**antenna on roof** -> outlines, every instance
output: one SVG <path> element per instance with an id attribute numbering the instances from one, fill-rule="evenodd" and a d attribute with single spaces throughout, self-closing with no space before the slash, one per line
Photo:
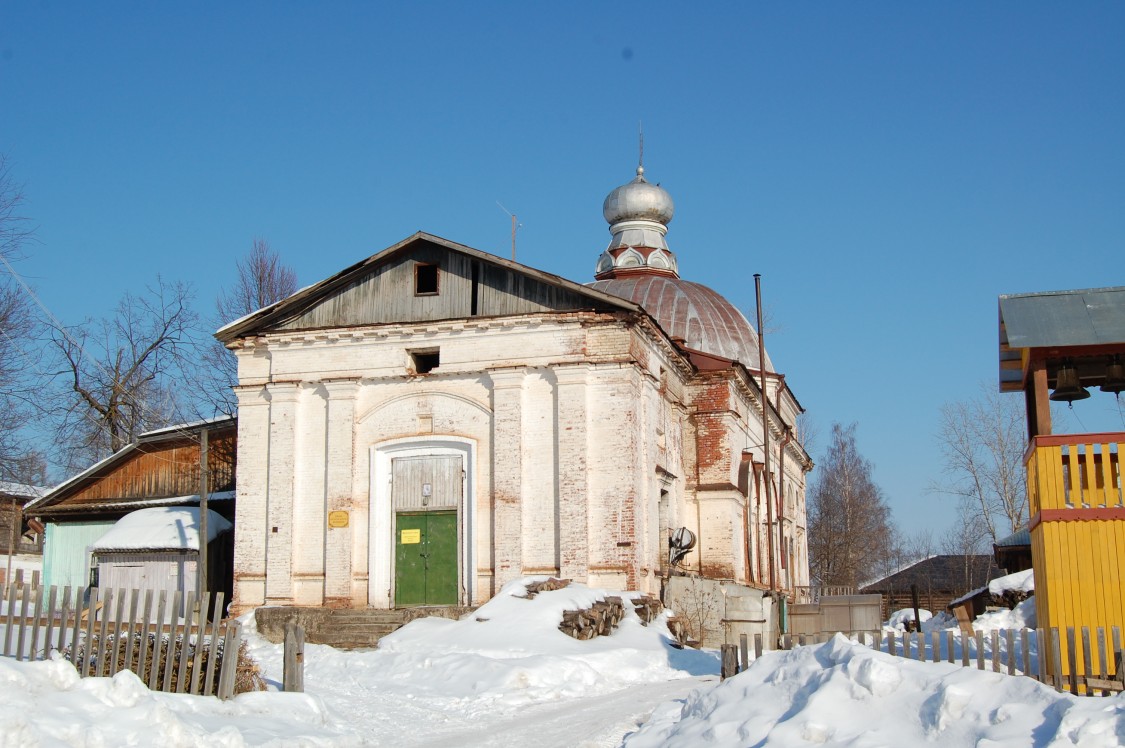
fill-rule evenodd
<path id="1" fill-rule="evenodd" d="M 516 215 L 508 211 L 497 199 L 496 203 L 504 212 L 510 216 L 511 220 L 511 239 L 512 255 L 511 260 L 516 261 L 516 238 L 517 228 L 522 227 L 522 223 L 518 223 Z"/>

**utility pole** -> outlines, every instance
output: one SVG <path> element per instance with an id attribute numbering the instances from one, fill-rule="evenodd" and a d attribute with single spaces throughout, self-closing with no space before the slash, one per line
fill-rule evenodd
<path id="1" fill-rule="evenodd" d="M 771 594 L 776 588 L 775 553 L 775 541 L 773 529 L 774 519 L 769 430 L 768 401 L 766 386 L 766 361 L 764 353 L 761 292 L 761 274 L 754 273 L 757 314 L 757 325 L 761 404 L 763 432 L 764 467 L 766 490 L 767 509 L 769 569 L 769 587 Z"/>
<path id="2" fill-rule="evenodd" d="M 208 458 L 208 439 L 209 433 L 207 428 L 203 428 L 200 434 L 200 473 L 199 494 L 200 498 L 199 543 L 199 551 L 197 567 L 198 575 L 198 592 L 201 593 L 207 589 L 208 553 L 208 485 L 209 481 Z M 201 620 L 206 614 L 206 602 L 201 607 Z"/>

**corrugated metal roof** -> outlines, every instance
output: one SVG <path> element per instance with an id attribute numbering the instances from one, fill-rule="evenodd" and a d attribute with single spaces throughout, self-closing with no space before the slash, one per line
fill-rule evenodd
<path id="1" fill-rule="evenodd" d="M 996 548 L 1009 547 L 1031 546 L 1029 530 L 1025 528 L 1018 531 L 1004 538 L 997 540 L 994 544 Z"/>
<path id="2" fill-rule="evenodd" d="M 1005 338 L 1000 341 L 1015 349 L 1125 343 L 1125 287 L 1106 288 L 1026 294 L 1000 295 L 999 300 L 1001 321 Z"/>

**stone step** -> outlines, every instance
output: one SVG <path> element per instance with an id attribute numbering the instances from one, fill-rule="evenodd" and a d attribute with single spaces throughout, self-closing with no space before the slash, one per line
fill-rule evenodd
<path id="1" fill-rule="evenodd" d="M 305 642 L 327 645 L 347 649 L 376 647 L 379 640 L 407 623 L 420 617 L 435 615 L 456 619 L 471 609 L 465 608 L 435 607 L 388 610 L 365 608 L 332 609 L 316 608 L 303 608 L 290 606 L 283 608 L 261 608 L 255 613 L 259 631 L 271 641 L 278 642 L 282 639 L 285 623 L 294 619 L 305 629 Z"/>
<path id="2" fill-rule="evenodd" d="M 389 623 L 350 623 L 335 625 L 322 629 L 323 633 L 327 634 L 338 633 L 344 634 L 371 635 L 385 635 L 391 633 L 399 628 L 401 628 L 402 624 Z"/>

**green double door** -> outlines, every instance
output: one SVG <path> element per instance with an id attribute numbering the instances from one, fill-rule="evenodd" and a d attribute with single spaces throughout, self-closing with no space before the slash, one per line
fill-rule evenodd
<path id="1" fill-rule="evenodd" d="M 396 512 L 395 607 L 430 605 L 453 605 L 457 603 L 457 511 Z"/>

